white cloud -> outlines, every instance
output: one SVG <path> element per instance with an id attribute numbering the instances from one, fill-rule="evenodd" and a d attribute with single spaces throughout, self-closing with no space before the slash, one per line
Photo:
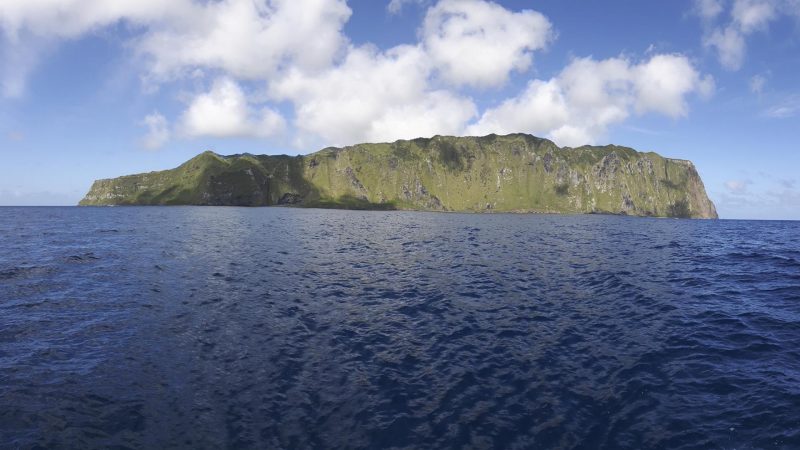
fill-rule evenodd
<path id="1" fill-rule="evenodd" d="M 239 85 L 230 78 L 220 78 L 215 81 L 210 91 L 199 95 L 193 99 L 181 118 L 180 128 L 183 134 L 189 137 L 211 136 L 216 137 L 269 137 L 280 133 L 285 127 L 285 121 L 279 113 L 267 107 L 256 111 L 248 102 L 247 97 Z"/>
<path id="2" fill-rule="evenodd" d="M 652 112 L 674 117 L 684 117 L 688 111 L 686 97 L 691 94 L 709 95 L 713 89 L 713 79 L 709 76 L 702 76 L 684 55 L 660 54 L 636 65 L 624 58 L 614 58 L 598 61 L 591 58 L 577 58 L 557 76 L 547 81 L 533 80 L 522 94 L 484 112 L 478 122 L 467 128 L 468 134 L 506 133 L 523 131 L 547 136 L 561 145 L 574 146 L 593 143 L 605 134 L 609 126 L 624 121 L 633 113 L 643 114 Z"/>
<path id="3" fill-rule="evenodd" d="M 716 18 L 723 10 L 723 6 L 720 0 L 695 0 L 694 7 L 694 12 L 698 15 L 705 20 L 712 20 Z"/>
<path id="4" fill-rule="evenodd" d="M 532 52 L 544 48 L 553 37 L 552 26 L 545 16 L 535 11 L 527 10 L 512 12 L 495 3 L 478 0 L 442 0 L 428 11 L 421 31 L 425 48 L 444 80 L 451 83 L 479 87 L 501 86 L 508 78 L 511 71 L 526 71 L 532 65 Z"/>
<path id="5" fill-rule="evenodd" d="M 777 2 L 774 0 L 735 0 L 731 15 L 732 14 L 733 20 L 739 30 L 744 34 L 748 34 L 756 30 L 765 28 L 770 21 L 774 20 L 777 16 Z"/>
<path id="6" fill-rule="evenodd" d="M 12 41 L 23 38 L 26 33 L 37 37 L 64 38 L 73 38 L 94 30 L 125 20 L 135 24 L 145 24 L 170 18 L 176 18 L 192 13 L 194 7 L 191 0 L 172 0 L 168 2 L 157 0 L 27 0 L 23 1 L 0 1 L 0 23 L 7 37 Z"/>
<path id="7" fill-rule="evenodd" d="M 648 112 L 657 112 L 675 118 L 685 116 L 688 112 L 688 107 L 686 103 L 686 95 L 690 93 L 697 93 L 704 97 L 710 96 L 714 89 L 714 80 L 708 75 L 702 77 L 685 56 L 672 54 L 654 55 L 649 61 L 632 68 L 637 111 L 641 113 Z"/>
<path id="8" fill-rule="evenodd" d="M 170 77 L 198 67 L 222 70 L 235 77 L 249 79 L 262 79 L 273 75 L 283 67 L 297 67 L 311 70 L 324 69 L 331 64 L 347 42 L 341 30 L 352 13 L 344 0 L 272 0 L 259 2 L 251 0 L 225 0 L 194 5 L 192 20 L 170 21 L 169 26 L 156 26 L 142 37 L 136 49 L 151 61 L 151 70 L 156 77 Z"/>
<path id="9" fill-rule="evenodd" d="M 148 128 L 148 133 L 142 138 L 142 144 L 146 149 L 155 150 L 164 146 L 169 140 L 171 135 L 167 119 L 162 114 L 155 112 L 148 115 L 143 119 L 142 124 Z"/>
<path id="10" fill-rule="evenodd" d="M 741 69 L 745 58 L 747 37 L 757 31 L 768 31 L 771 23 L 783 16 L 793 16 L 800 20 L 800 0 L 734 0 L 729 11 L 729 20 L 721 24 L 714 25 L 715 19 L 720 16 L 724 8 L 723 4 L 717 0 L 695 0 L 694 11 L 703 18 L 707 27 L 703 41 L 705 47 L 713 49 L 717 54 L 720 62 L 724 68 L 735 71 Z"/>
<path id="11" fill-rule="evenodd" d="M 392 14 L 399 14 L 406 5 L 415 3 L 421 5 L 428 4 L 431 0 L 391 0 L 387 6 L 387 10 Z"/>
<path id="12" fill-rule="evenodd" d="M 745 42 L 743 34 L 732 25 L 723 29 L 717 28 L 709 35 L 704 40 L 704 46 L 714 48 L 717 52 L 720 63 L 726 68 L 730 70 L 736 70 L 740 69 L 743 63 L 745 54 Z"/>
<path id="13" fill-rule="evenodd" d="M 20 43 L 28 35 L 40 38 L 73 38 L 119 22 L 130 24 L 140 33 L 133 46 L 136 52 L 148 60 L 152 77 L 169 78 L 200 67 L 221 70 L 236 77 L 253 79 L 267 77 L 284 65 L 315 69 L 327 67 L 347 42 L 341 29 L 352 13 L 344 0 L 230 0 L 212 1 L 190 0 L 28 0 L 0 2 L 0 23 L 10 44 Z"/>
<path id="14" fill-rule="evenodd" d="M 570 118 L 570 113 L 563 89 L 558 79 L 552 79 L 548 81 L 534 80 L 529 83 L 526 90 L 518 96 L 506 100 L 497 107 L 485 111 L 478 122 L 467 129 L 467 133 L 473 135 L 483 135 L 491 133 L 504 134 L 523 131 L 541 135 L 563 126 Z"/>
<path id="15" fill-rule="evenodd" d="M 477 114 L 477 109 L 471 99 L 464 98 L 443 90 L 424 92 L 416 101 L 389 108 L 371 123 L 368 134 L 363 141 L 390 141 L 420 137 L 430 137 L 438 134 L 445 135 L 462 135 L 464 125 Z"/>
<path id="16" fill-rule="evenodd" d="M 636 64 L 625 58 L 576 58 L 560 74 L 548 80 L 531 80 L 523 91 L 481 114 L 468 92 L 502 86 L 513 73 L 531 70 L 534 52 L 543 49 L 555 36 L 548 18 L 533 10 L 513 11 L 485 0 L 442 0 L 428 9 L 417 42 L 385 50 L 350 44 L 342 29 L 352 13 L 345 0 L 88 0 L 31 0 L 16 2 L 0 2 L 0 23 L 10 44 L 22 49 L 31 36 L 44 41 L 73 38 L 122 22 L 133 37 L 127 43 L 133 55 L 142 58 L 142 76 L 154 87 L 168 80 L 203 86 L 214 80 L 209 90 L 188 99 L 184 113 L 170 120 L 154 112 L 142 122 L 149 128 L 142 144 L 155 149 L 173 137 L 273 137 L 287 128 L 286 121 L 273 105 L 282 101 L 294 108 L 294 136 L 326 145 L 345 145 L 363 141 L 385 141 L 431 135 L 525 131 L 554 138 L 562 144 L 575 145 L 596 141 L 612 126 L 635 114 L 657 113 L 678 118 L 688 114 L 687 98 L 691 93 L 708 94 L 713 88 L 713 79 L 701 76 L 685 56 L 648 53 L 648 60 Z M 769 14 L 743 11 L 735 26 L 754 30 L 768 19 Z M 242 90 L 255 82 L 266 88 L 267 98 Z M 393 0 L 388 7 L 390 11 L 410 2 L 427 5 L 430 0 Z M 3 82 L 4 92 L 21 92 L 20 83 Z M 25 70 L 2 80 L 25 80 Z"/>
<path id="17" fill-rule="evenodd" d="M 276 99 L 292 101 L 295 105 L 297 127 L 305 132 L 320 136 L 328 143 L 336 145 L 350 144 L 363 141 L 384 141 L 437 134 L 455 134 L 462 131 L 463 125 L 476 114 L 476 108 L 472 101 L 447 91 L 429 89 L 431 66 L 426 54 L 421 48 L 414 46 L 399 46 L 382 53 L 368 46 L 350 49 L 346 58 L 341 64 L 323 72 L 311 74 L 296 69 L 271 85 L 271 93 Z"/>

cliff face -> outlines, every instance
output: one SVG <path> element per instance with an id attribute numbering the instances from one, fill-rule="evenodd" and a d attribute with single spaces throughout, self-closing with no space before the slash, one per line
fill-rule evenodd
<path id="1" fill-rule="evenodd" d="M 80 205 L 229 205 L 252 206 L 289 205 L 316 207 L 458 211 L 497 211 L 575 213 L 604 213 L 668 217 L 717 218 L 716 211 L 693 164 L 688 161 L 671 159 L 619 146 L 559 148 L 550 141 L 523 134 L 505 136 L 467 137 L 438 137 L 381 144 L 363 144 L 342 148 L 328 148 L 306 156 L 256 156 L 252 155 L 220 156 L 212 152 L 206 152 L 171 170 L 96 181 Z"/>

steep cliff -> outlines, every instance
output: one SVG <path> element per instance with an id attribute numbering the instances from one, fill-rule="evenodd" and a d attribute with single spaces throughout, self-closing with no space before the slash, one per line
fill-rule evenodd
<path id="1" fill-rule="evenodd" d="M 328 148 L 309 155 L 295 157 L 255 155 L 220 156 L 212 152 L 205 152 L 174 169 L 96 181 L 80 205 L 229 205 L 252 206 L 284 205 L 370 209 L 402 209 L 456 211 L 496 211 L 574 213 L 604 213 L 668 217 L 717 218 L 716 211 L 693 164 L 689 161 L 672 159 L 619 146 L 560 148 L 550 141 L 522 134 L 504 136 L 466 137 L 439 137 L 379 144 L 363 144 L 342 148 Z"/>

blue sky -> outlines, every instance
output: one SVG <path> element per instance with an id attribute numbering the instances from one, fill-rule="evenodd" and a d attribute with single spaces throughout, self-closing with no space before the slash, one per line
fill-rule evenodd
<path id="1" fill-rule="evenodd" d="M 568 146 L 612 143 L 694 161 L 722 218 L 800 219 L 800 83 L 800 0 L 695 0 L 660 2 L 611 1 L 355 0 L 117 0 L 5 0 L 0 7 L 0 205 L 41 205 L 76 204 L 95 179 L 173 167 L 207 148 L 222 153 L 304 154 L 328 146 L 442 134 L 532 133 Z"/>

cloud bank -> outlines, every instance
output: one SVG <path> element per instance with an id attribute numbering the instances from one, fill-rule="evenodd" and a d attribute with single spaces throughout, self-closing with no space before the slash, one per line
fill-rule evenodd
<path id="1" fill-rule="evenodd" d="M 555 26 L 543 14 L 529 9 L 514 11 L 486 0 L 441 0 L 437 2 L 392 0 L 386 8 L 395 13 L 411 2 L 426 7 L 416 41 L 383 50 L 372 45 L 354 45 L 343 30 L 353 12 L 344 0 L 223 0 L 211 2 L 196 0 L 40 0 L 0 3 L 0 25 L 3 37 L 4 62 L 13 61 L 15 55 L 30 55 L 35 43 L 54 44 L 66 39 L 76 39 L 113 26 L 125 25 L 131 32 L 130 57 L 139 61 L 146 87 L 170 83 L 194 87 L 186 97 L 183 112 L 170 119 L 156 112 L 141 119 L 148 132 L 141 142 L 148 148 L 157 148 L 176 138 L 228 137 L 273 138 L 291 133 L 298 146 L 350 144 L 363 141 L 385 141 L 438 134 L 473 134 L 527 132 L 550 137 L 560 144 L 575 146 L 599 141 L 611 127 L 636 114 L 658 114 L 680 119 L 688 114 L 688 100 L 692 95 L 707 96 L 713 89 L 713 78 L 698 71 L 690 59 L 680 54 L 651 54 L 644 60 L 621 56 L 604 59 L 577 57 L 552 78 L 540 79 L 531 76 L 521 91 L 486 107 L 477 104 L 473 96 L 506 87 L 512 75 L 525 76 L 534 72 L 535 56 L 556 38 Z M 762 0 L 737 0 L 730 37 L 722 27 L 719 37 L 709 36 L 712 47 L 730 52 L 730 66 L 735 66 L 743 53 L 742 37 L 765 26 L 774 17 Z M 23 95 L 26 75 L 35 67 L 35 56 L 27 56 L 20 69 L 0 71 L 4 96 Z M 698 13 L 710 22 L 723 15 L 723 4 L 712 0 L 697 3 Z"/>
<path id="2" fill-rule="evenodd" d="M 591 58 L 574 59 L 558 76 L 546 81 L 532 80 L 522 94 L 484 112 L 479 121 L 467 129 L 470 134 L 504 133 L 525 130 L 549 137 L 562 145 L 575 146 L 596 141 L 612 125 L 623 121 L 633 114 L 653 112 L 676 118 L 688 114 L 687 94 L 698 93 L 707 97 L 714 89 L 713 78 L 700 74 L 685 56 L 668 54 L 652 56 L 648 61 L 636 63 L 621 57 L 598 61 Z"/>

